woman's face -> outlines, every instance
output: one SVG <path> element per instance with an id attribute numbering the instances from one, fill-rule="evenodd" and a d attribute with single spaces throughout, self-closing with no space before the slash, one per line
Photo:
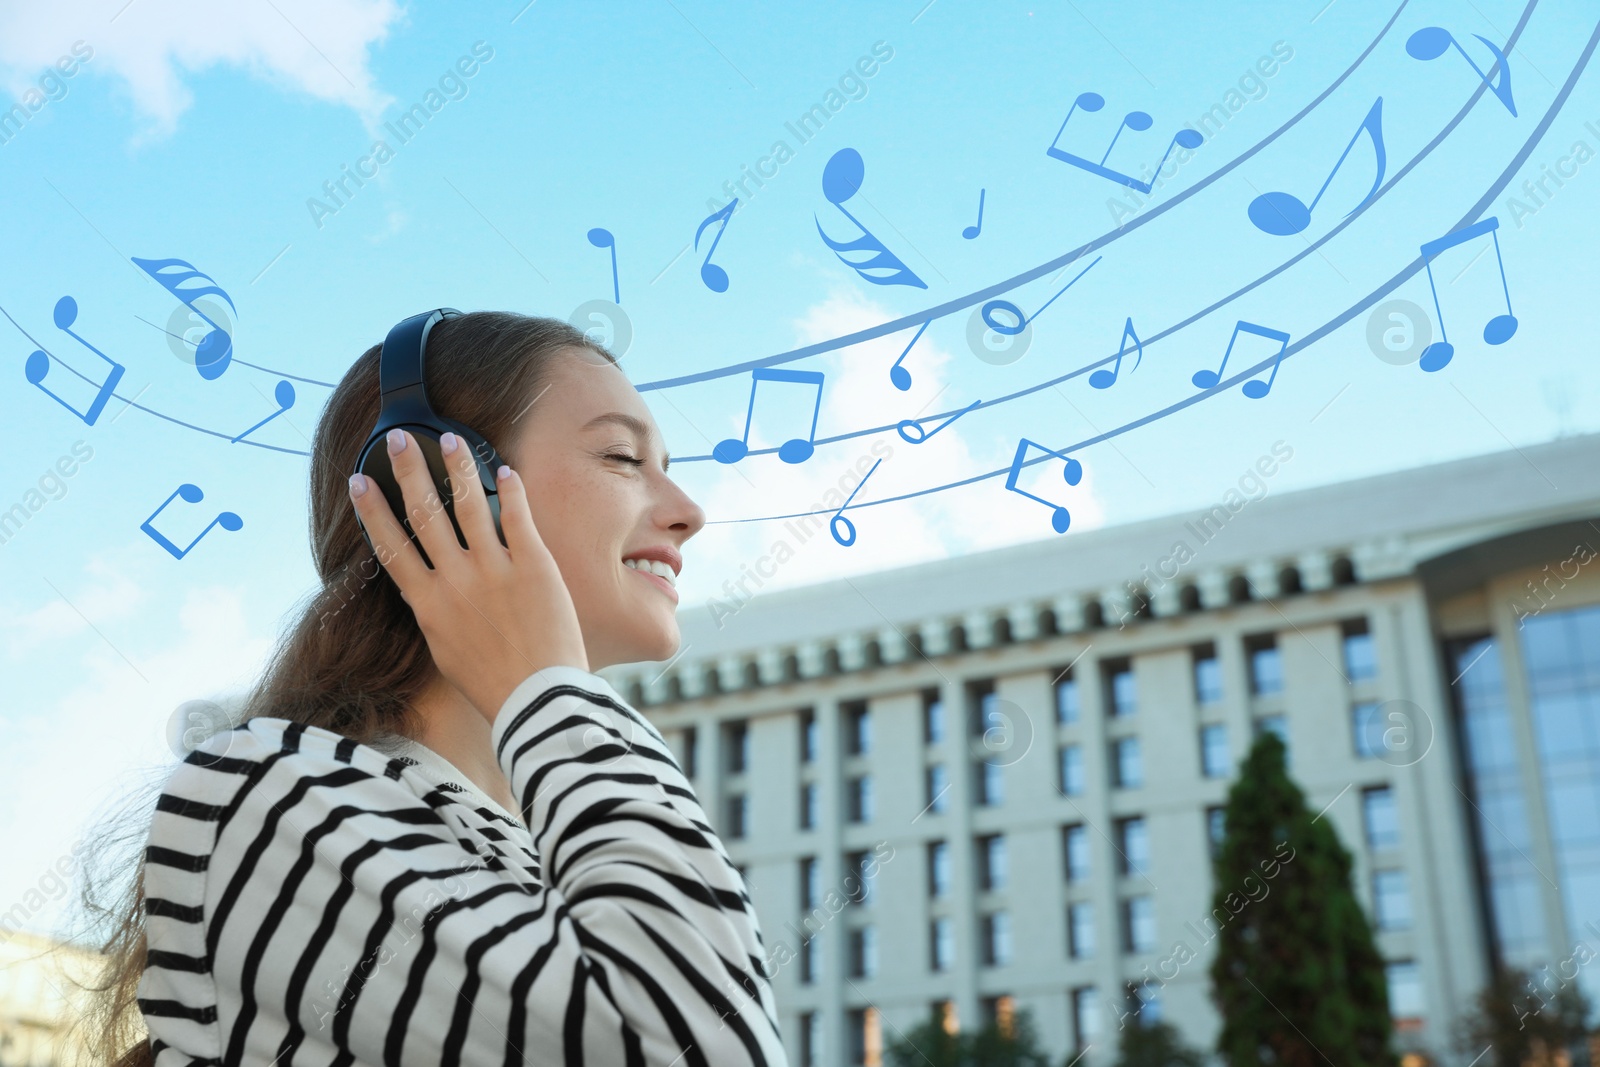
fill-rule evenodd
<path id="1" fill-rule="evenodd" d="M 532 516 L 572 595 L 591 669 L 618 663 L 667 660 L 676 653 L 680 638 L 676 617 L 676 577 L 682 568 L 681 546 L 705 524 L 704 511 L 667 477 L 668 455 L 649 410 L 620 369 L 586 349 L 570 349 L 552 358 L 545 385 L 531 400 L 517 436 L 501 455 L 519 472 L 526 487 Z"/>

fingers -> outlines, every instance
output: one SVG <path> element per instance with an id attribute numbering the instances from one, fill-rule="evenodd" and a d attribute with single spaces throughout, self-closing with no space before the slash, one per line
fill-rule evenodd
<path id="1" fill-rule="evenodd" d="M 507 465 L 502 465 L 496 473 L 496 479 L 500 510 L 500 521 L 508 549 L 514 562 L 520 562 L 538 557 L 539 551 L 547 551 L 533 521 L 525 489 L 519 475 Z"/>
<path id="2" fill-rule="evenodd" d="M 350 488 L 352 502 L 372 544 L 379 562 L 390 574 L 404 597 L 409 589 L 418 588 L 425 579 L 427 568 L 417 550 L 408 537 L 376 482 L 362 473 L 351 475 Z"/>
<path id="3" fill-rule="evenodd" d="M 401 489 L 407 519 L 434 567 L 448 566 L 464 551 L 457 540 L 430 472 L 422 448 L 412 434 L 400 429 L 390 429 L 385 442 L 394 476 Z"/>
<path id="4" fill-rule="evenodd" d="M 441 454 L 448 472 L 454 513 L 470 550 L 489 552 L 497 542 L 485 492 L 480 479 L 477 460 L 472 450 L 458 434 L 446 433 L 440 439 Z M 446 448 L 453 445 L 453 451 Z"/>

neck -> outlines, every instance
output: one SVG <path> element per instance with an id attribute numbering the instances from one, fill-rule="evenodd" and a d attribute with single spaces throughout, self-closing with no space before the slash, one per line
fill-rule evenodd
<path id="1" fill-rule="evenodd" d="M 422 724 L 422 733 L 416 740 L 454 765 L 485 793 L 513 813 L 517 813 L 517 804 L 492 749 L 490 724 L 459 690 L 441 677 L 436 677 L 433 683 L 414 704 L 414 709 Z"/>

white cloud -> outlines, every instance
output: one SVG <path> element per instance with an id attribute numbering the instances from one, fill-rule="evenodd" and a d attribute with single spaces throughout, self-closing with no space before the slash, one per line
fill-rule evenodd
<path id="1" fill-rule="evenodd" d="M 391 26 L 403 13 L 394 0 L 265 0 L 240 4 L 208 3 L 195 0 L 0 0 L 0 59 L 7 88 L 18 97 L 35 85 L 39 75 L 82 40 L 94 53 L 77 76 L 115 77 L 124 84 L 136 111 L 148 123 L 138 140 L 169 136 L 194 98 L 183 77 L 222 64 L 238 67 L 281 90 L 304 93 L 316 99 L 350 107 L 360 115 L 369 133 L 379 128 L 379 115 L 395 99 L 378 88 L 369 65 L 369 48 L 384 41 Z"/>
<path id="2" fill-rule="evenodd" d="M 801 541 L 792 522 L 708 525 L 689 546 L 699 574 L 685 571 L 684 604 L 724 595 L 723 582 L 736 581 L 784 539 L 795 557 L 747 588 L 767 590 L 906 565 L 1051 536 L 1049 509 L 1005 490 L 998 477 L 973 486 L 901 502 L 845 512 L 856 527 L 856 542 L 846 549 L 833 540 L 825 526 Z M 920 444 L 909 444 L 895 432 L 824 446 L 802 464 L 791 466 L 765 455 L 722 468 L 701 501 L 710 519 L 805 512 L 843 481 L 847 496 L 860 459 L 868 466 L 882 454 L 870 451 L 879 440 L 893 449 L 859 492 L 857 501 L 909 492 L 985 471 L 1011 459 L 968 444 L 991 441 L 996 422 L 974 411 Z M 904 364 L 912 371 L 911 389 L 901 393 L 888 382 L 888 369 L 914 334 L 915 328 L 795 365 L 824 371 L 827 380 L 817 436 L 958 409 L 977 398 L 943 386 L 954 355 L 925 333 Z M 891 311 L 855 289 L 843 286 L 795 320 L 795 344 L 806 344 L 853 332 L 895 317 Z M 1059 462 L 1046 462 L 1027 468 L 1020 487 L 1069 507 L 1073 531 L 1103 525 L 1104 508 L 1095 494 L 1091 464 L 1077 487 L 1065 484 Z M 810 396 L 795 391 L 795 404 L 765 408 L 773 423 L 809 417 Z M 758 394 L 750 447 L 772 447 L 788 434 L 788 424 L 771 439 L 762 439 L 765 396 Z M 741 407 L 721 426 L 704 426 L 707 437 L 740 436 L 746 411 Z"/>

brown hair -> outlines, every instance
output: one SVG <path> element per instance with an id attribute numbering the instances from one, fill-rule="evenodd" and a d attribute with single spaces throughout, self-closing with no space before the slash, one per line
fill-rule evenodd
<path id="1" fill-rule="evenodd" d="M 298 619 L 281 639 L 261 679 L 246 698 L 238 720 L 269 716 L 320 727 L 368 745 L 384 735 L 417 736 L 419 725 L 410 706 L 437 673 L 414 615 L 365 542 L 348 495 L 348 478 L 379 414 L 379 345 L 368 349 L 353 363 L 331 395 L 317 424 L 310 459 L 310 537 L 313 561 L 322 584 L 298 607 Z M 541 386 L 552 356 L 566 349 L 587 349 L 614 364 L 614 356 L 566 321 L 502 312 L 472 312 L 436 324 L 429 336 L 425 383 L 435 412 L 470 426 L 499 451 L 518 433 L 517 421 Z M 104 973 L 87 989 L 86 1009 L 78 1024 L 93 1063 L 126 1067 L 149 1067 L 151 1060 L 147 1032 L 135 998 L 146 961 L 142 850 L 155 800 L 152 794 L 97 829 L 103 847 L 87 851 L 99 861 L 85 870 L 81 900 L 93 943 L 107 959 Z M 128 879 L 132 883 L 108 892 L 104 883 Z"/>

